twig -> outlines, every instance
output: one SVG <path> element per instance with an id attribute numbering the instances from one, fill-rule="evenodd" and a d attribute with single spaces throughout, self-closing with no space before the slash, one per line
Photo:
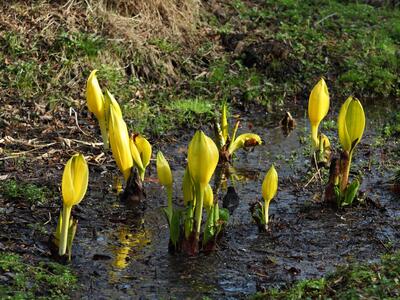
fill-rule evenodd
<path id="1" fill-rule="evenodd" d="M 46 224 L 50 223 L 52 218 L 51 219 L 51 214 L 49 211 L 48 215 L 49 213 L 49 219 L 42 225 L 48 225 Z"/>
<path id="2" fill-rule="evenodd" d="M 33 152 L 37 150 L 39 150 L 53 145 L 57 143 L 55 142 L 53 142 L 48 144 L 35 146 L 35 148 L 30 150 L 13 153 L 10 154 L 10 156 L 0 158 L 0 161 L 8 160 L 9 159 L 13 159 L 25 154 Z"/>
<path id="3" fill-rule="evenodd" d="M 74 114 L 75 118 L 75 122 L 77 127 L 84 135 L 88 136 L 88 134 L 83 131 L 80 127 L 78 121 L 78 115 L 75 109 L 71 107 L 70 108 L 70 116 L 72 116 L 72 111 Z"/>
<path id="4" fill-rule="evenodd" d="M 320 173 L 320 171 L 318 167 L 318 162 L 316 157 L 316 153 L 314 152 L 313 158 L 314 156 L 314 161 L 317 171 L 317 173 L 321 182 L 322 182 L 322 177 Z"/>
<path id="5" fill-rule="evenodd" d="M 318 172 L 317 172 L 315 173 L 314 173 L 310 180 L 307 182 L 303 188 L 306 188 L 314 179 L 318 174 Z"/>

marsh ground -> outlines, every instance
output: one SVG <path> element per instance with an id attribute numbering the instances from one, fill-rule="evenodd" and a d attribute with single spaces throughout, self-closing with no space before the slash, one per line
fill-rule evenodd
<path id="1" fill-rule="evenodd" d="M 377 2 L 378 6 L 348 1 L 334 1 L 318 6 L 312 1 L 206 1 L 186 19 L 175 18 L 164 24 L 180 24 L 164 31 L 147 30 L 145 19 L 135 25 L 130 17 L 139 7 L 119 6 L 110 0 L 101 7 L 90 1 L 70 1 L 63 5 L 45 2 L 31 5 L 23 1 L 15 1 L 10 4 L 2 4 L 0 70 L 2 74 L 0 120 L 0 202 L 1 292 L 8 297 L 77 297 L 190 298 L 196 295 L 213 298 L 239 298 L 275 287 L 281 287 L 298 280 L 318 278 L 347 263 L 377 261 L 381 254 L 398 250 L 399 226 L 399 196 L 392 189 L 393 179 L 399 167 L 399 67 L 400 13 L 396 4 Z M 265 143 L 250 153 L 239 153 L 234 165 L 237 180 L 222 184 L 217 194 L 222 199 L 227 184 L 234 184 L 241 200 L 231 219 L 217 252 L 190 259 L 170 255 L 167 251 L 168 230 L 160 208 L 167 202 L 158 184 L 154 164 L 150 167 L 145 185 L 148 192 L 146 209 L 138 214 L 128 210 L 119 202 L 112 189 L 114 176 L 118 174 L 110 153 L 103 153 L 96 121 L 87 111 L 84 95 L 85 81 L 92 68 L 98 68 L 101 86 L 108 88 L 120 102 L 130 129 L 146 134 L 156 150 L 163 150 L 170 162 L 175 178 L 175 203 L 180 203 L 180 184 L 186 157 L 186 146 L 196 127 L 208 131 L 222 100 L 228 100 L 232 114 L 240 114 L 242 119 L 241 132 L 250 131 L 260 134 Z M 361 178 L 366 204 L 337 212 L 325 206 L 321 199 L 326 172 L 318 180 L 310 166 L 307 122 L 305 116 L 309 91 L 320 76 L 325 76 L 331 93 L 332 107 L 323 128 L 337 148 L 335 120 L 339 106 L 350 93 L 362 99 L 368 121 L 367 132 L 357 150 L 352 176 Z M 73 214 L 79 218 L 79 229 L 72 262 L 67 268 L 53 262 L 46 240 L 54 229 L 61 202 L 59 189 L 63 164 L 77 150 L 88 158 L 91 174 L 90 185 L 86 198 Z M 249 215 L 249 204 L 260 197 L 261 179 L 271 162 L 276 164 L 280 177 L 279 193 L 271 207 L 273 230 L 270 234 L 259 234 Z M 282 133 L 278 123 L 287 110 L 297 119 L 297 128 L 287 136 Z M 134 40 L 129 30 L 114 30 L 118 24 L 128 24 L 141 33 Z M 31 272 L 23 272 L 23 266 L 29 266 Z"/>

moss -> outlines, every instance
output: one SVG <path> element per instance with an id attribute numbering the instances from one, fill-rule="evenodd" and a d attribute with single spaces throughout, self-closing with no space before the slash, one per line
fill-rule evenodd
<path id="1" fill-rule="evenodd" d="M 32 205 L 33 204 L 45 204 L 50 197 L 51 193 L 46 187 L 41 187 L 31 183 L 26 183 L 11 179 L 5 181 L 0 184 L 1 189 L 0 192 L 4 197 L 10 200 L 21 199 L 28 202 Z"/>
<path id="2" fill-rule="evenodd" d="M 278 289 L 271 289 L 265 293 L 261 293 L 251 297 L 251 299 L 347 299 L 397 299 L 400 295 L 400 287 L 399 283 L 400 277 L 400 251 L 390 254 L 384 255 L 379 262 L 371 264 L 354 264 L 346 267 L 342 267 L 330 275 L 325 278 L 305 280 L 296 283 L 288 288 Z"/>
<path id="3" fill-rule="evenodd" d="M 68 267 L 52 262 L 44 262 L 34 263 L 25 259 L 19 255 L 14 253 L 0 253 L 0 272 L 3 276 L 0 280 L 5 281 L 0 284 L 0 298 L 5 299 L 70 299 L 71 292 L 76 288 L 77 282 L 77 278 Z"/>

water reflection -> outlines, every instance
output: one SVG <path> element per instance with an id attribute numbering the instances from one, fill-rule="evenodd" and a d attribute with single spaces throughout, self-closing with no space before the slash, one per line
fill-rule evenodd
<path id="1" fill-rule="evenodd" d="M 143 225 L 133 229 L 130 225 L 121 225 L 115 234 L 119 245 L 113 247 L 112 252 L 115 255 L 111 265 L 115 268 L 110 269 L 110 282 L 116 282 L 121 275 L 121 271 L 127 268 L 131 262 L 141 257 L 141 252 L 145 247 L 151 243 L 151 236 L 150 231 L 146 230 Z"/>

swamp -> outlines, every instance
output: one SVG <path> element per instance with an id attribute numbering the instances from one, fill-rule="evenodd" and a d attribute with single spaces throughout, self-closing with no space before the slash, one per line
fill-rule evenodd
<path id="1" fill-rule="evenodd" d="M 0 30 L 0 299 L 400 299 L 400 6 L 397 1 L 231 0 L 150 0 L 146 1 L 104 0 L 33 1 L 18 0 L 1 2 Z"/>

